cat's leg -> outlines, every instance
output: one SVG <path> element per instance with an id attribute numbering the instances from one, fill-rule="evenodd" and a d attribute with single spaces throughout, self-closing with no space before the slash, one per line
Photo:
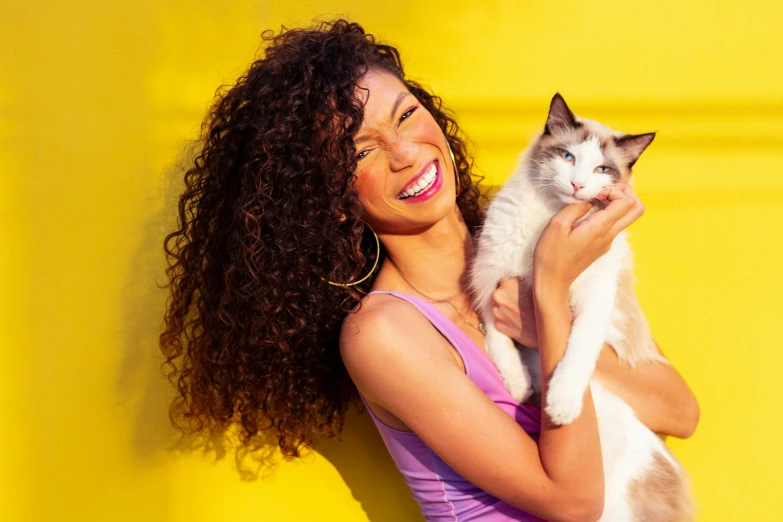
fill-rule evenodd
<path id="1" fill-rule="evenodd" d="M 617 286 L 616 277 L 592 277 L 588 284 L 582 284 L 575 290 L 572 285 L 572 295 L 576 301 L 574 318 L 566 352 L 556 367 L 546 392 L 546 412 L 554 424 L 567 424 L 573 421 L 581 412 L 584 395 L 592 375 L 610 323 L 614 306 Z"/>
<path id="2" fill-rule="evenodd" d="M 531 377 L 513 340 L 497 330 L 494 322 L 494 318 L 488 306 L 482 314 L 486 329 L 485 344 L 488 354 L 500 373 L 506 388 L 517 401 L 523 402 L 530 397 L 533 392 Z"/>
<path id="3" fill-rule="evenodd" d="M 523 363 L 526 367 L 531 377 L 531 381 L 534 392 L 543 392 L 541 371 L 539 354 L 538 350 L 519 345 L 516 345 Z"/>
<path id="4" fill-rule="evenodd" d="M 542 396 L 543 392 L 541 371 L 539 354 L 537 349 L 533 349 L 517 344 L 517 348 L 521 358 L 531 378 L 531 394 L 527 401 L 531 402 L 540 408 L 542 403 Z"/>

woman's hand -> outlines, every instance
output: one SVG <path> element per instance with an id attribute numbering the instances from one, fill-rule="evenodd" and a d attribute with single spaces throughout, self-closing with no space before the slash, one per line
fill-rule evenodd
<path id="1" fill-rule="evenodd" d="M 495 322 L 495 328 L 501 333 L 515 340 L 526 347 L 536 349 L 538 346 L 535 313 L 531 286 L 522 283 L 517 277 L 509 277 L 501 280 L 497 288 L 492 294 L 491 301 L 491 308 Z"/>
<path id="2" fill-rule="evenodd" d="M 619 232 L 643 214 L 644 208 L 630 186 L 620 182 L 611 190 L 601 194 L 598 198 L 610 201 L 607 208 L 596 212 L 577 225 L 573 224 L 591 208 L 590 203 L 569 205 L 552 218 L 536 248 L 534 264 L 538 264 L 537 277 L 566 292 L 575 278 L 599 257 L 608 251 L 613 240 Z M 502 279 L 492 296 L 491 309 L 499 332 L 530 348 L 538 348 L 533 292 L 532 288 L 515 277 Z"/>
<path id="3" fill-rule="evenodd" d="M 591 207 L 592 203 L 569 204 L 553 216 L 541 235 L 534 252 L 533 275 L 534 292 L 543 291 L 547 293 L 555 291 L 560 295 L 566 295 L 573 281 L 596 260 L 609 251 L 612 243 L 617 234 L 639 218 L 644 212 L 644 207 L 630 185 L 620 182 L 601 194 L 598 199 L 604 199 L 609 201 L 606 208 L 596 211 L 579 223 L 574 223 L 584 216 Z"/>

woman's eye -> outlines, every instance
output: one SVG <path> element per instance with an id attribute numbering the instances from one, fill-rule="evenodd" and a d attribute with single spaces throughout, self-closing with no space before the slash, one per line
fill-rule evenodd
<path id="1" fill-rule="evenodd" d="M 600 173 L 606 173 L 610 171 L 611 170 L 609 167 L 605 166 L 600 166 L 596 168 L 596 171 Z"/>
<path id="2" fill-rule="evenodd" d="M 368 153 L 369 155 L 369 150 L 364 150 L 357 154 L 356 159 L 359 160 L 363 159 Z"/>
<path id="3" fill-rule="evenodd" d="M 562 157 L 566 160 L 573 163 L 575 158 L 574 157 L 570 152 L 562 148 L 561 153 Z"/>
<path id="4" fill-rule="evenodd" d="M 418 106 L 415 106 L 408 110 L 404 113 L 401 115 L 400 120 L 401 121 L 405 120 L 408 117 L 416 110 L 418 109 Z"/>

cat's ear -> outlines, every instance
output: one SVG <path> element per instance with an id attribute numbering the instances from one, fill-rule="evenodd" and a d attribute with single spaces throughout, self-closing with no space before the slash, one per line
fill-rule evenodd
<path id="1" fill-rule="evenodd" d="M 575 116 L 568 107 L 562 96 L 557 92 L 552 99 L 550 104 L 550 108 L 545 127 L 544 134 L 550 134 L 557 127 L 576 127 L 580 126 L 577 122 Z"/>
<path id="2" fill-rule="evenodd" d="M 628 168 L 632 167 L 646 148 L 651 144 L 656 134 L 655 132 L 635 135 L 628 134 L 617 138 L 615 140 L 616 145 L 624 151 L 629 161 Z"/>

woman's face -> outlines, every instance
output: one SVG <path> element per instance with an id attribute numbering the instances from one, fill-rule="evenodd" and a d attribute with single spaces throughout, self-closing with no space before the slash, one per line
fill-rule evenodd
<path id="1" fill-rule="evenodd" d="M 445 136 L 433 117 L 398 78 L 384 71 L 370 70 L 359 83 L 358 95 L 362 101 L 366 100 L 362 125 L 354 140 L 357 152 L 356 184 L 365 219 L 377 232 L 394 233 L 415 233 L 435 223 L 454 210 L 456 195 L 454 168 L 448 151 Z"/>

